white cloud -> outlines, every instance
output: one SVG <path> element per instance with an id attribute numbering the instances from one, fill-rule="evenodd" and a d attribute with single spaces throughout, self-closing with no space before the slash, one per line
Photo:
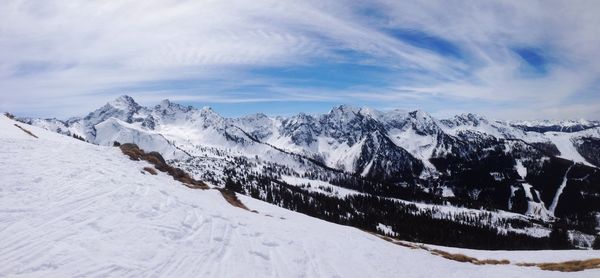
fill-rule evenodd
<path id="1" fill-rule="evenodd" d="M 535 112 L 539 116 L 555 116 L 559 107 L 570 105 L 569 101 L 583 90 L 594 90 L 590 87 L 600 79 L 600 53 L 597 49 L 600 44 L 600 17 L 597 16 L 600 11 L 599 3 L 592 1 L 422 1 L 382 1 L 383 9 L 390 18 L 389 26 L 422 30 L 453 42 L 467 51 L 471 56 L 473 67 L 470 79 L 454 78 L 447 81 L 433 84 L 425 84 L 415 87 L 405 86 L 400 88 L 423 93 L 445 94 L 456 97 L 463 97 L 466 101 L 473 99 L 524 102 L 530 103 L 532 108 L 551 106 L 555 109 L 542 109 Z M 548 59 L 547 74 L 534 78 L 520 73 L 520 68 L 523 62 L 511 49 L 521 47 L 536 48 Z M 600 117 L 596 110 L 585 116 Z M 574 116 L 582 113 L 567 113 L 562 116 Z M 532 117 L 532 113 L 518 113 Z M 598 104 L 600 94 L 594 101 Z"/>
<path id="2" fill-rule="evenodd" d="M 60 1 L 6 0 L 0 13 L 0 109 L 26 113 L 64 116 L 82 113 L 117 95 L 124 93 L 123 89 L 164 82 L 161 86 L 133 92 L 146 100 L 171 96 L 184 100 L 230 102 L 296 100 L 345 102 L 352 96 L 359 106 L 361 101 L 389 103 L 410 99 L 411 103 L 429 105 L 432 97 L 506 102 L 511 100 L 528 103 L 551 117 L 559 107 L 576 107 L 573 99 L 600 80 L 600 31 L 599 4 L 593 1 L 362 1 L 330 0 L 310 1 L 232 0 Z M 367 84 L 356 88 L 331 89 L 305 84 L 294 87 L 283 83 L 275 76 L 252 74 L 252 70 L 261 67 L 292 67 L 337 61 L 377 65 L 399 72 L 398 79 L 384 86 Z M 394 28 L 407 30 L 414 29 L 454 44 L 464 53 L 466 59 L 446 56 L 399 39 L 385 31 Z M 516 47 L 538 48 L 549 62 L 545 74 L 533 78 L 520 73 L 523 62 L 511 49 Z M 241 84 L 253 84 L 267 88 L 267 92 L 243 95 L 227 94 Z M 201 88 L 167 88 L 172 80 L 196 80 L 208 84 Z M 563 109 L 565 117 L 581 115 L 576 109 Z M 584 109 L 587 117 L 600 117 L 596 109 Z M 349 51 L 361 55 L 360 60 L 339 51 Z M 597 93 L 592 93 L 591 102 L 598 103 Z M 490 114 L 502 114 L 499 109 Z"/>

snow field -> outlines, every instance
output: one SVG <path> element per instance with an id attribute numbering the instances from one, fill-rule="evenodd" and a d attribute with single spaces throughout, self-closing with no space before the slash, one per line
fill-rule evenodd
<path id="1" fill-rule="evenodd" d="M 130 160 L 116 148 L 97 146 L 29 126 L 23 126 L 41 138 L 35 139 L 12 125 L 13 121 L 0 115 L 0 262 L 0 277 L 70 277 L 77 276 L 148 277 L 454 277 L 592 277 L 600 274 L 597 270 L 566 274 L 508 265 L 498 266 L 479 266 L 451 261 L 430 254 L 423 250 L 413 250 L 389 243 L 377 237 L 353 228 L 337 225 L 286 210 L 243 196 L 239 197 L 251 209 L 259 210 L 258 214 L 233 207 L 224 201 L 217 190 L 191 190 L 163 173 L 156 176 L 145 174 L 140 170 L 148 163 Z M 541 256 L 553 256 L 554 250 L 534 253 Z M 509 260 L 513 252 L 506 252 Z"/>

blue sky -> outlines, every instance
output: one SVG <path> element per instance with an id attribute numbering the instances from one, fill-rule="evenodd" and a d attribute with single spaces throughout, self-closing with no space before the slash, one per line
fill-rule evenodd
<path id="1" fill-rule="evenodd" d="M 153 105 L 166 98 L 179 103 L 200 107 L 209 105 L 225 116 L 237 116 L 259 112 L 274 115 L 327 112 L 332 106 L 343 104 L 372 107 L 378 109 L 420 109 L 441 117 L 466 112 L 473 112 L 500 119 L 573 119 L 577 118 L 600 119 L 600 16 L 600 3 L 596 1 L 398 1 L 391 0 L 247 1 L 226 0 L 218 1 L 167 0 L 132 1 L 8 1 L 0 12 L 0 110 L 27 116 L 63 118 L 87 113 L 119 95 L 128 94 L 144 105 Z"/>

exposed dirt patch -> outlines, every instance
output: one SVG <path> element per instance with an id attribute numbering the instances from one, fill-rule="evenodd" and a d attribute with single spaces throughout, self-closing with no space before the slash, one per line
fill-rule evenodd
<path id="1" fill-rule="evenodd" d="M 574 272 L 586 270 L 591 269 L 600 269 L 600 257 L 595 259 L 581 260 L 576 260 L 563 262 L 553 263 L 518 263 L 517 265 L 521 266 L 525 266 L 529 267 L 536 266 L 543 270 L 553 271 L 570 272 Z"/>
<path id="2" fill-rule="evenodd" d="M 535 263 L 516 263 L 516 265 L 526 267 L 532 267 L 538 265 Z"/>
<path id="3" fill-rule="evenodd" d="M 39 138 L 35 135 L 30 131 L 24 128 L 17 124 L 14 124 L 14 126 L 15 126 L 23 131 L 29 135 L 35 138 Z"/>
<path id="4" fill-rule="evenodd" d="M 236 193 L 230 190 L 224 188 L 220 188 L 218 189 L 226 201 L 232 205 L 236 207 L 241 208 L 247 210 L 249 210 L 239 199 L 236 194 Z"/>
<path id="5" fill-rule="evenodd" d="M 157 152 L 151 152 L 147 153 L 134 144 L 128 143 L 117 145 L 125 155 L 129 156 L 130 159 L 138 161 L 143 160 L 148 162 L 153 165 L 155 169 L 169 174 L 176 180 L 181 182 L 186 186 L 193 189 L 209 189 L 210 187 L 203 182 L 194 179 L 186 172 L 179 168 L 168 165 L 163 157 Z M 227 202 L 233 206 L 250 211 L 239 199 L 233 191 L 223 188 L 218 188 L 219 191 Z M 154 175 L 158 173 L 153 168 L 145 167 L 144 170 Z"/>
<path id="6" fill-rule="evenodd" d="M 510 261 L 505 259 L 501 260 L 485 259 L 487 260 L 478 260 L 474 263 L 476 264 L 493 265 L 505 265 L 510 264 Z"/>
<path id="7" fill-rule="evenodd" d="M 478 265 L 503 265 L 510 264 L 510 261 L 505 259 L 501 260 L 488 259 L 482 260 L 462 254 L 458 253 L 451 253 L 437 249 L 433 249 L 429 252 L 447 259 L 456 261 L 461 262 L 466 262 Z"/>
<path id="8" fill-rule="evenodd" d="M 157 173 L 155 169 L 151 167 L 144 167 L 143 170 L 153 175 L 157 175 Z"/>
<path id="9" fill-rule="evenodd" d="M 442 257 L 450 260 L 478 265 L 507 265 L 512 263 L 508 260 L 504 259 L 499 260 L 491 259 L 484 259 L 482 260 L 462 254 L 456 253 L 451 253 L 437 249 L 433 249 L 421 244 L 405 242 L 371 232 L 368 232 L 394 244 L 413 249 L 421 249 L 429 252 L 434 255 Z M 551 271 L 574 272 L 592 269 L 600 269 L 600 258 L 594 258 L 596 259 L 580 260 L 552 263 L 530 263 L 526 262 L 514 263 L 514 265 L 525 267 L 538 267 L 543 270 Z"/>
<path id="10" fill-rule="evenodd" d="M 429 252 L 432 254 L 437 255 L 447 259 L 456 261 L 461 262 L 465 262 L 474 263 L 479 260 L 476 259 L 476 258 L 464 255 L 465 254 L 451 253 L 436 249 L 434 249 Z"/>
<path id="11" fill-rule="evenodd" d="M 419 249 L 419 247 L 417 245 L 405 243 L 401 241 L 398 241 L 386 236 L 382 236 L 378 234 L 370 232 L 368 232 L 380 237 L 381 238 L 391 243 L 405 247 L 413 249 Z"/>
<path id="12" fill-rule="evenodd" d="M 139 149 L 138 145 L 132 144 L 122 144 L 124 145 L 119 145 L 120 150 L 126 155 L 130 157 L 131 161 L 132 160 L 138 161 L 143 159 L 142 158 L 144 154 L 143 150 Z"/>
<path id="13" fill-rule="evenodd" d="M 174 179 L 181 182 L 188 187 L 196 189 L 209 189 L 209 186 L 204 183 L 204 182 L 193 179 L 188 173 L 179 168 L 168 165 L 162 156 L 157 152 L 151 152 L 147 153 L 136 145 L 131 143 L 127 143 L 119 146 L 119 147 L 124 154 L 130 157 L 131 160 L 137 160 L 135 161 L 144 160 L 155 166 L 153 167 L 161 172 L 165 172 L 172 176 Z"/>

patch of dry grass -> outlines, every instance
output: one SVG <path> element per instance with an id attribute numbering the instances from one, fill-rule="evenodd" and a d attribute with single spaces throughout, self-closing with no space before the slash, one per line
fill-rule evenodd
<path id="1" fill-rule="evenodd" d="M 17 124 L 14 124 L 14 126 L 15 126 L 23 131 L 29 135 L 35 138 L 39 138 L 37 136 L 30 131 L 24 128 Z"/>
<path id="2" fill-rule="evenodd" d="M 394 239 L 390 237 L 379 234 L 374 232 L 363 230 L 364 231 L 379 237 L 383 239 L 384 240 L 397 245 L 413 249 L 419 249 L 420 247 L 414 244 L 408 243 Z M 424 248 L 420 248 L 422 249 L 424 249 Z"/>
<path id="3" fill-rule="evenodd" d="M 155 152 L 151 152 L 143 155 L 143 160 L 145 160 L 154 165 L 161 165 L 166 164 L 166 163 L 160 154 L 159 154 Z"/>
<path id="4" fill-rule="evenodd" d="M 465 254 L 451 253 L 436 249 L 434 249 L 430 251 L 432 254 L 440 256 L 447 259 L 461 262 L 465 262 L 474 263 L 479 261 L 478 259 L 464 255 Z"/>
<path id="5" fill-rule="evenodd" d="M 535 263 L 525 263 L 521 262 L 523 263 L 516 263 L 516 265 L 526 267 L 532 267 L 538 265 Z"/>
<path id="6" fill-rule="evenodd" d="M 119 145 L 120 150 L 132 160 L 138 161 L 143 160 L 148 162 L 153 165 L 155 169 L 169 174 L 176 180 L 181 182 L 185 185 L 190 188 L 197 189 L 209 189 L 209 186 L 204 183 L 204 182 L 193 179 L 188 173 L 179 168 L 173 167 L 167 164 L 163 157 L 157 152 L 151 152 L 147 153 L 136 145 L 129 143 Z M 149 172 L 146 168 L 149 168 L 156 173 L 153 168 L 147 167 L 143 169 Z"/>
<path id="7" fill-rule="evenodd" d="M 157 175 L 157 173 L 155 169 L 151 167 L 144 167 L 143 170 L 153 175 Z"/>
<path id="8" fill-rule="evenodd" d="M 540 263 L 536 264 L 540 269 L 545 270 L 553 271 L 570 272 L 574 272 L 581 271 L 589 269 L 596 269 L 600 268 L 600 257 L 595 259 L 581 260 L 576 260 L 563 262 L 553 263 Z"/>
<path id="9" fill-rule="evenodd" d="M 244 210 L 249 210 L 237 197 L 235 192 L 232 191 L 224 188 L 220 188 L 217 190 L 219 190 L 226 201 L 232 205 L 239 208 L 246 209 Z"/>
<path id="10" fill-rule="evenodd" d="M 385 236 L 368 231 L 366 231 L 394 244 L 414 249 L 419 249 L 427 251 L 434 255 L 442 257 L 450 260 L 478 265 L 507 265 L 512 263 L 508 260 L 504 259 L 499 260 L 491 259 L 484 259 L 482 260 L 462 254 L 456 253 L 450 253 L 442 250 L 430 248 L 422 244 L 413 244 L 401 241 Z M 531 263 L 525 262 L 515 263 L 515 265 L 523 267 L 538 267 L 543 270 L 550 271 L 573 272 L 581 271 L 591 269 L 600 269 L 600 258 L 594 258 L 596 259 L 580 260 L 552 263 Z"/>
<path id="11" fill-rule="evenodd" d="M 510 261 L 505 259 L 501 260 L 487 259 L 483 260 L 478 260 L 474 262 L 474 264 L 481 265 L 505 265 L 510 264 Z"/>
<path id="12" fill-rule="evenodd" d="M 458 253 L 451 253 L 444 251 L 436 249 L 429 249 L 430 253 L 440 256 L 447 259 L 456 261 L 461 262 L 466 262 L 478 265 L 503 265 L 510 264 L 510 261 L 505 259 L 501 260 L 490 259 L 486 259 L 482 260 L 462 254 Z"/>
<path id="13" fill-rule="evenodd" d="M 133 144 L 123 144 L 119 146 L 119 147 L 123 154 L 127 155 L 131 160 L 137 161 L 141 160 L 142 157 L 144 153 L 137 145 Z"/>
<path id="14" fill-rule="evenodd" d="M 199 189 L 206 190 L 211 188 L 203 182 L 194 180 L 194 183 L 182 183 L 189 188 L 195 189 Z"/>
<path id="15" fill-rule="evenodd" d="M 488 259 L 482 260 L 462 254 L 456 253 L 450 253 L 442 250 L 430 248 L 422 244 L 414 244 L 393 239 L 389 237 L 373 233 L 383 239 L 394 244 L 413 249 L 419 249 L 424 250 L 429 252 L 433 255 L 439 256 L 451 260 L 461 262 L 470 263 L 478 265 L 503 265 L 510 264 L 510 260 L 498 260 Z"/>

